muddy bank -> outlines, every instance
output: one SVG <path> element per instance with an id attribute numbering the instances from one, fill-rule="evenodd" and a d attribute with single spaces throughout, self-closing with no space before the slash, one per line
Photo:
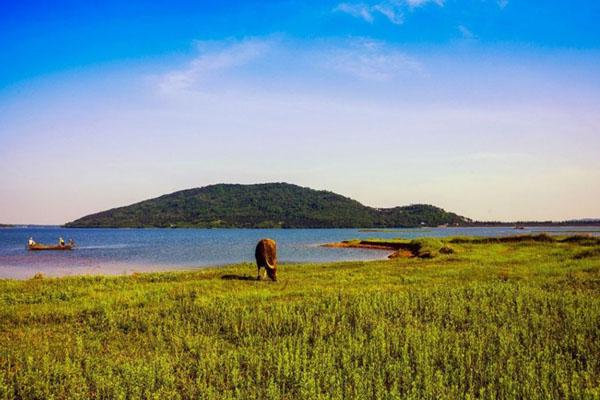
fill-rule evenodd
<path id="1" fill-rule="evenodd" d="M 390 251 L 388 258 L 415 257 L 424 258 L 431 258 L 446 254 L 451 254 L 455 252 L 453 245 L 470 244 L 480 245 L 483 244 L 506 243 L 535 242 L 558 243 L 574 243 L 584 246 L 595 246 L 600 244 L 600 238 L 589 235 L 553 236 L 542 233 L 535 235 L 521 235 L 501 237 L 453 237 L 441 239 L 442 238 L 419 238 L 411 240 L 407 239 L 384 239 L 350 240 L 334 243 L 330 243 L 322 245 L 323 247 L 346 248 L 354 248 L 384 250 Z"/>
<path id="2" fill-rule="evenodd" d="M 349 240 L 340 242 L 323 244 L 322 247 L 341 248 L 358 248 L 362 249 L 385 250 L 391 252 L 388 256 L 389 259 L 405 257 L 407 258 L 419 256 L 418 248 L 413 243 L 409 242 L 403 243 L 405 242 L 392 241 L 388 242 L 382 241 L 360 240 Z"/>

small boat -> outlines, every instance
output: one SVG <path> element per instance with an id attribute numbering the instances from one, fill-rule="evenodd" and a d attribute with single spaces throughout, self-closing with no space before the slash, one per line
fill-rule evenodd
<path id="1" fill-rule="evenodd" d="M 51 250 L 71 250 L 74 248 L 74 244 L 54 245 L 47 245 L 41 244 L 35 243 L 37 244 L 28 245 L 28 250 L 32 251 Z"/>
<path id="2" fill-rule="evenodd" d="M 525 228 L 525 226 L 521 225 L 516 225 L 514 228 L 514 229 L 519 230 L 524 230 Z"/>

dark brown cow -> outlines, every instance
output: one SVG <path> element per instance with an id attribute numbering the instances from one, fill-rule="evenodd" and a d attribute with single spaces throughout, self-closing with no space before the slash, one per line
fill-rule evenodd
<path id="1" fill-rule="evenodd" d="M 276 266 L 277 262 L 276 251 L 276 242 L 271 239 L 263 239 L 258 242 L 256 247 L 255 254 L 258 270 L 258 275 L 257 279 L 260 280 L 261 278 L 261 267 L 263 267 L 271 280 L 276 281 Z"/>

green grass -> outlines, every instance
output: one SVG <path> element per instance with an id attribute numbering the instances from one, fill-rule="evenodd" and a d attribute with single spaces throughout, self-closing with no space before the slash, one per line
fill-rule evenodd
<path id="1" fill-rule="evenodd" d="M 192 272 L 144 274 L 125 277 L 83 277 L 0 281 L 0 399 L 42 399 L 231 398 L 250 399 L 409 398 L 486 399 L 509 398 L 600 398 L 600 255 L 597 241 L 563 241 L 475 242 L 463 239 L 451 243 L 455 253 L 430 259 L 404 258 L 386 261 L 281 266 L 277 283 L 254 281 L 255 267 L 249 264 Z"/>

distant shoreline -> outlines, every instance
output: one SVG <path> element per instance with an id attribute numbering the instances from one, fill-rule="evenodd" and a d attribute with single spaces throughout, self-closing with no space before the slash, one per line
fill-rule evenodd
<path id="1" fill-rule="evenodd" d="M 487 222 L 469 224 L 452 226 L 410 226 L 388 227 L 359 227 L 355 226 L 337 227 L 276 227 L 221 227 L 199 226 L 139 226 L 135 227 L 131 226 L 71 226 L 67 225 L 47 226 L 42 227 L 56 227 L 72 229 L 247 229 L 276 230 L 303 229 L 357 229 L 366 232 L 392 232 L 396 230 L 415 229 L 428 229 L 459 228 L 509 228 L 519 226 L 525 229 L 529 228 L 550 227 L 600 227 L 600 220 L 598 221 L 582 223 L 566 222 L 544 222 L 512 223 L 508 222 L 504 223 L 485 223 Z"/>
<path id="2" fill-rule="evenodd" d="M 268 230 L 312 229 L 356 229 L 362 232 L 387 233 L 409 229 L 417 230 L 432 229 L 455 228 L 500 228 L 523 227 L 524 229 L 531 228 L 550 228 L 554 227 L 561 228 L 575 227 L 579 228 L 590 227 L 596 227 L 600 228 L 600 220 L 595 221 L 577 222 L 566 221 L 564 222 L 511 222 L 491 223 L 485 222 L 468 224 L 456 226 L 416 226 L 394 227 L 304 227 L 299 228 L 295 227 L 271 227 L 267 228 L 259 227 L 216 227 L 194 226 L 140 226 L 136 227 L 128 226 L 69 226 L 65 224 L 61 225 L 16 224 L 0 224 L 0 229 L 9 229 L 13 228 L 30 229 L 54 229 L 58 228 L 73 229 L 213 229 L 217 230 L 222 229 L 244 229 L 251 230 L 255 229 Z M 591 230 L 588 232 L 600 232 L 600 229 L 596 230 Z M 575 231 L 580 234 L 583 231 Z"/>

